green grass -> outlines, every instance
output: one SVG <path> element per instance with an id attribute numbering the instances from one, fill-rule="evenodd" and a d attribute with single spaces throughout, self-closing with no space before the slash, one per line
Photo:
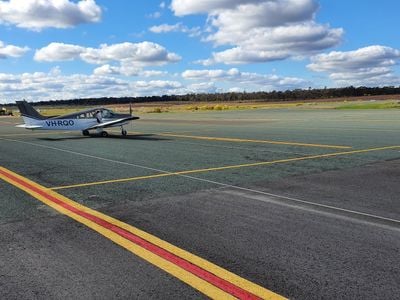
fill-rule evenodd
<path id="1" fill-rule="evenodd" d="M 334 108 L 337 109 L 385 109 L 389 109 L 400 108 L 400 102 L 396 101 L 391 101 L 389 102 L 385 101 L 383 102 L 368 102 L 352 103 L 341 105 Z"/>
<path id="2" fill-rule="evenodd" d="M 271 103 L 256 102 L 226 103 L 228 102 L 220 103 L 202 103 L 180 104 L 178 105 L 165 103 L 164 105 L 144 106 L 136 105 L 133 109 L 134 114 L 160 113 L 177 112 L 201 112 L 214 111 L 237 110 L 276 109 L 337 109 L 342 110 L 365 109 L 400 109 L 400 101 L 392 100 L 381 100 L 379 101 L 367 101 L 321 102 L 293 102 Z M 92 106 L 72 106 L 67 105 L 55 107 L 47 106 L 40 107 L 40 113 L 46 116 L 62 115 L 76 112 L 90 107 Z M 119 113 L 129 113 L 129 105 L 107 105 L 105 106 Z M 19 114 L 18 110 L 16 107 L 12 109 L 15 115 Z"/>

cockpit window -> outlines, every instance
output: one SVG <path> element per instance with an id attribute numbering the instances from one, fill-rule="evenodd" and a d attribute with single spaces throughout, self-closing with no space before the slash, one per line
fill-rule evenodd
<path id="1" fill-rule="evenodd" d="M 103 109 L 102 112 L 102 117 L 105 118 L 112 118 L 114 114 L 111 110 L 105 109 Z"/>
<path id="2" fill-rule="evenodd" d="M 78 115 L 74 118 L 81 119 L 91 118 L 91 114 L 87 113 L 82 113 Z"/>

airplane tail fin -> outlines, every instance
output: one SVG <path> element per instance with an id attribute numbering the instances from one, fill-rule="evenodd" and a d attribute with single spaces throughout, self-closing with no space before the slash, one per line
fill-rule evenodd
<path id="1" fill-rule="evenodd" d="M 16 101 L 16 103 L 21 114 L 21 116 L 35 119 L 42 120 L 47 119 L 47 118 L 41 115 L 38 111 L 34 109 L 35 108 L 26 101 L 24 100 L 22 101 Z"/>

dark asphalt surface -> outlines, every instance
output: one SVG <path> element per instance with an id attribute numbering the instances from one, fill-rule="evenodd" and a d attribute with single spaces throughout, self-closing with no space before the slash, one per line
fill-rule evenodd
<path id="1" fill-rule="evenodd" d="M 395 149 L 332 158 L 214 172 L 189 174 L 196 178 L 171 177 L 60 190 L 61 194 L 139 228 L 284 296 L 295 299 L 396 299 L 400 293 L 400 223 L 399 182 L 400 152 Z M 196 119 L 191 122 L 186 115 L 177 114 L 153 116 L 134 128 L 147 134 L 123 139 L 81 138 L 78 134 L 18 135 L 29 133 L 4 124 L 0 128 L 0 165 L 48 187 L 103 180 L 155 174 L 142 166 L 171 171 L 197 169 L 344 151 L 340 150 L 271 145 L 167 138 L 154 134 L 161 131 L 189 132 L 194 135 L 230 137 L 249 139 L 274 139 L 353 146 L 358 149 L 400 145 L 400 138 L 396 132 L 400 127 L 396 111 L 360 112 L 278 110 L 274 111 L 252 111 L 191 115 Z M 149 299 L 204 298 L 202 294 L 82 225 L 57 213 L 18 189 L 0 180 L 0 299 L 7 299 L 115 299 L 120 298 Z M 299 201 L 331 206 L 324 207 Z"/>
<path id="2" fill-rule="evenodd" d="M 185 284 L 148 263 L 84 226 L 66 217 L 59 215 L 28 219 L 0 225 L 1 236 L 0 241 L 2 246 L 0 250 L 0 299 L 170 299 L 180 297 L 187 299 L 197 299 L 203 296 Z"/>

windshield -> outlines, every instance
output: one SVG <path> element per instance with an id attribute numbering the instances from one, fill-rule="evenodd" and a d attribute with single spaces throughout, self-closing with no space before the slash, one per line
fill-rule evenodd
<path id="1" fill-rule="evenodd" d="M 108 109 L 103 109 L 102 112 L 102 117 L 105 118 L 112 118 L 114 116 L 114 112 Z"/>

